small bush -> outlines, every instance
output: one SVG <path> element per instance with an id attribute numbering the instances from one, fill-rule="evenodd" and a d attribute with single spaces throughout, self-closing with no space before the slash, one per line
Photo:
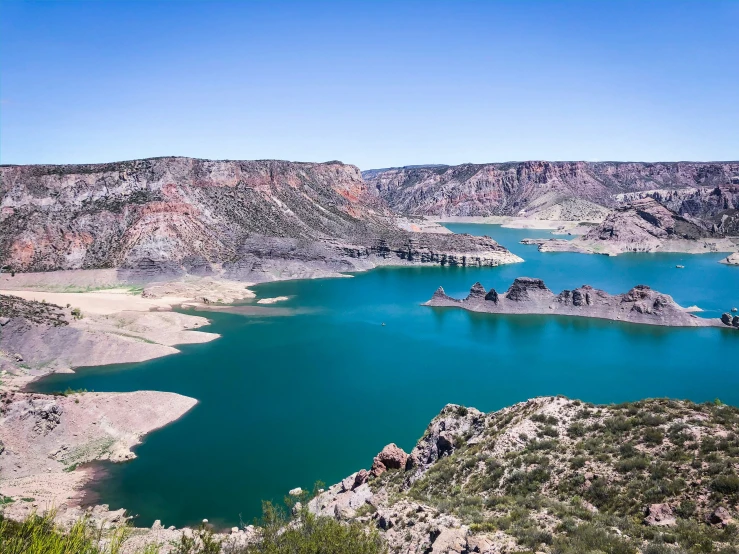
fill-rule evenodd
<path id="1" fill-rule="evenodd" d="M 718 475 L 711 483 L 711 488 L 715 491 L 722 494 L 734 494 L 739 492 L 739 476 L 733 474 L 731 475 Z"/>

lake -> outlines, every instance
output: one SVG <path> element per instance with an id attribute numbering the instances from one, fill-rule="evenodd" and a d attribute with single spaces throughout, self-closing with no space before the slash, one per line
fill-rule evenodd
<path id="1" fill-rule="evenodd" d="M 251 316 L 214 312 L 201 313 L 213 321 L 208 329 L 223 335 L 218 341 L 181 347 L 182 353 L 144 363 L 81 369 L 76 374 L 55 374 L 33 385 L 38 392 L 83 388 L 98 391 L 162 390 L 198 398 L 200 404 L 178 421 L 147 436 L 130 463 L 104 464 L 105 472 L 91 487 L 97 501 L 138 514 L 136 524 L 145 526 L 160 518 L 165 526 L 194 524 L 205 518 L 226 528 L 259 515 L 261 499 L 281 499 L 292 487 L 310 488 L 317 479 L 330 484 L 361 468 L 370 468 L 373 456 L 387 443 L 394 442 L 409 452 L 431 419 L 448 403 L 459 403 L 489 412 L 538 395 L 564 395 L 600 404 L 652 397 L 688 398 L 697 401 L 720 400 L 739 406 L 739 333 L 729 329 L 707 328 L 672 329 L 580 318 L 541 316 L 504 316 L 421 306 L 441 284 L 449 295 L 463 297 L 475 281 L 504 292 L 516 276 L 541 277 L 554 292 L 588 284 L 616 294 L 642 283 L 670 295 L 682 306 L 697 305 L 713 318 L 739 304 L 739 268 L 716 263 L 726 255 L 634 254 L 612 257 L 566 253 L 539 253 L 535 247 L 518 244 L 522 238 L 553 236 L 545 231 L 507 229 L 490 225 L 447 224 L 453 231 L 489 235 L 525 259 L 524 263 L 492 268 L 382 268 L 344 278 L 269 283 L 253 287 L 259 297 L 290 296 L 280 307 L 294 309 L 293 315 Z"/>

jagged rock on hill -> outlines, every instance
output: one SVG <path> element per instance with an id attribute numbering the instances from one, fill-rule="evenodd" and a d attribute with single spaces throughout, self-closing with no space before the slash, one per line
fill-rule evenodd
<path id="1" fill-rule="evenodd" d="M 721 319 L 700 318 L 682 308 L 668 295 L 657 292 L 645 285 L 638 285 L 623 294 L 613 295 L 588 285 L 554 294 L 541 279 L 517 277 L 505 293 L 500 294 L 492 288 L 489 292 L 478 282 L 473 285 L 466 299 L 457 299 L 449 297 L 440 286 L 425 305 L 439 307 L 460 307 L 472 311 L 496 314 L 545 314 L 595 318 L 652 325 L 690 327 L 734 325 L 730 314 L 724 314 Z"/>

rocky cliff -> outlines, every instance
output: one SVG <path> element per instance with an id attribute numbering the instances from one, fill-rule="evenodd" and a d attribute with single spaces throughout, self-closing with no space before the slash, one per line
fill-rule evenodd
<path id="1" fill-rule="evenodd" d="M 391 552 L 407 554 L 497 554 L 511 552 L 541 552 L 564 553 L 605 552 L 623 554 L 701 552 L 734 552 L 739 546 L 736 524 L 739 483 L 736 462 L 739 451 L 739 410 L 718 402 L 698 405 L 687 401 L 651 400 L 615 405 L 599 406 L 561 397 L 538 398 L 487 414 L 471 408 L 449 404 L 434 418 L 410 454 L 390 444 L 373 461 L 371 470 L 357 471 L 310 502 L 311 511 L 343 520 L 363 522 L 379 529 Z"/>
<path id="2" fill-rule="evenodd" d="M 652 325 L 690 327 L 725 325 L 718 319 L 700 318 L 686 311 L 673 301 L 671 296 L 657 292 L 644 285 L 637 285 L 625 294 L 613 295 L 587 285 L 555 294 L 539 279 L 523 277 L 516 279 L 505 293 L 499 293 L 494 289 L 487 291 L 479 282 L 473 285 L 468 296 L 461 300 L 448 297 L 441 286 L 425 305 L 434 306 L 460 307 L 471 311 L 501 314 L 546 314 L 596 318 Z"/>
<path id="3" fill-rule="evenodd" d="M 659 189 L 679 189 L 687 187 L 713 187 L 730 185 L 735 178 L 739 183 L 739 162 L 696 163 L 690 162 L 662 163 L 603 162 L 562 162 L 528 161 L 528 162 L 493 164 L 466 164 L 455 166 L 436 166 L 395 168 L 365 171 L 363 175 L 368 184 L 394 209 L 403 214 L 445 216 L 527 215 L 533 202 L 548 194 L 550 207 L 565 199 L 572 198 L 582 199 L 609 207 L 617 205 L 613 195 L 628 192 Z"/>
<path id="4" fill-rule="evenodd" d="M 633 201 L 621 207 L 612 210 L 602 223 L 594 227 L 584 235 L 570 241 L 555 239 L 524 239 L 525 244 L 538 244 L 541 251 L 564 251 L 609 254 L 613 255 L 625 252 L 682 252 L 695 253 L 731 251 L 737 251 L 737 242 L 724 236 L 721 228 L 715 225 L 709 228 L 689 216 L 682 216 L 666 207 L 652 197 L 647 196 Z"/>
<path id="5" fill-rule="evenodd" d="M 184 273 L 205 274 L 221 271 L 230 277 L 257 280 L 361 269 L 389 263 L 435 263 L 491 265 L 518 260 L 492 240 L 464 236 L 443 238 L 433 234 L 410 233 L 400 229 L 382 200 L 371 194 L 356 167 L 338 162 L 318 163 L 296 163 L 280 161 L 213 161 L 172 157 L 93 165 L 45 166 L 0 166 L 0 262 L 9 271 L 45 271 L 59 269 L 120 268 L 127 279 L 147 279 Z"/>
<path id="6" fill-rule="evenodd" d="M 629 202 L 644 198 L 652 198 L 676 213 L 699 221 L 714 232 L 722 233 L 726 235 L 739 236 L 739 185 L 727 185 L 714 187 L 691 187 L 683 189 L 656 190 L 628 193 L 616 196 L 618 201 Z"/>

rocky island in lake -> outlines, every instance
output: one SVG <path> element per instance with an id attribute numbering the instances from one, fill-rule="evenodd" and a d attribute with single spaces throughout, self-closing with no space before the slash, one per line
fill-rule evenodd
<path id="1" fill-rule="evenodd" d="M 602 290 L 586 285 L 570 290 L 565 290 L 557 294 L 550 290 L 541 279 L 521 277 L 516 279 L 506 292 L 500 294 L 494 289 L 487 290 L 478 282 L 474 284 L 465 299 L 456 299 L 447 295 L 441 286 L 425 305 L 440 307 L 459 307 L 473 311 L 500 314 L 547 314 L 597 318 L 643 324 L 676 327 L 729 326 L 739 328 L 739 317 L 732 317 L 725 313 L 721 320 L 697 317 L 676 303 L 671 296 L 653 290 L 645 285 L 638 285 L 624 294 L 612 295 Z"/>

